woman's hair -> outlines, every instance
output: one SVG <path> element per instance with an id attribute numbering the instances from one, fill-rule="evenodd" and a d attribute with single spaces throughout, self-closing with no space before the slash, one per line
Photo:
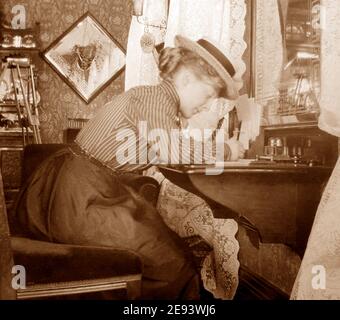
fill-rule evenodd
<path id="1" fill-rule="evenodd" d="M 170 48 L 171 47 L 162 49 L 159 58 L 159 65 L 160 77 L 163 79 L 172 79 L 173 75 L 182 67 L 186 68 L 192 71 L 198 79 L 211 81 L 212 84 L 215 88 L 218 93 L 222 92 L 225 88 L 225 83 L 219 76 L 215 70 L 204 60 L 200 56 L 194 52 L 185 48 L 180 47 Z"/>

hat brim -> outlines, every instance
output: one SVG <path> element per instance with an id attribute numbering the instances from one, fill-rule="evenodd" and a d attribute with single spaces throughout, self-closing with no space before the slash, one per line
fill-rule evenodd
<path id="1" fill-rule="evenodd" d="M 175 43 L 176 47 L 182 47 L 192 51 L 196 53 L 210 65 L 217 73 L 226 85 L 226 90 L 222 96 L 228 99 L 234 100 L 238 98 L 239 96 L 238 90 L 237 90 L 235 82 L 227 71 L 217 59 L 204 48 L 196 42 L 182 36 L 176 34 L 175 39 Z"/>

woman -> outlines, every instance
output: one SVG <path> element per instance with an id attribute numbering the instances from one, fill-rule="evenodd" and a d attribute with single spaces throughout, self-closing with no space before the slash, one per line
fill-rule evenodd
<path id="1" fill-rule="evenodd" d="M 161 182 L 161 187 L 157 207 L 159 213 L 169 228 L 171 229 L 188 243 L 196 260 L 204 289 L 209 292 L 217 299 L 229 300 L 234 298 L 238 285 L 239 262 L 238 257 L 239 245 L 236 239 L 236 234 L 238 230 L 238 225 L 236 221 L 231 219 L 215 219 L 212 211 L 208 204 L 200 197 L 181 188 L 165 178 L 160 172 L 153 172 L 152 176 Z M 235 113 L 230 111 L 233 107 L 228 100 L 221 98 L 216 101 L 217 103 L 210 106 L 206 110 L 199 113 L 188 120 L 188 134 L 193 131 L 218 128 L 219 126 L 223 127 L 228 139 L 225 143 L 230 143 L 229 134 L 233 135 L 233 128 Z M 231 152 L 232 160 L 236 160 L 244 157 L 244 149 L 241 144 L 235 152 Z M 195 139 L 195 133 L 192 138 Z"/>
<path id="2" fill-rule="evenodd" d="M 235 71 L 230 62 L 219 50 L 206 40 L 195 42 L 177 35 L 175 48 L 166 48 L 161 52 L 159 65 L 160 75 L 163 80 L 160 85 L 136 87 L 114 98 L 113 101 L 104 106 L 79 134 L 76 140 L 76 146 L 57 153 L 42 164 L 32 177 L 19 198 L 17 208 L 18 219 L 28 228 L 34 237 L 62 243 L 107 246 L 135 251 L 140 257 L 143 265 L 142 297 L 150 299 L 198 298 L 198 279 L 191 261 L 178 236 L 169 229 L 155 210 L 140 202 L 129 188 L 124 185 L 122 177 L 126 172 L 133 173 L 143 170 L 151 164 L 171 159 L 171 163 L 178 163 L 187 152 L 185 138 L 181 139 L 184 150 L 181 154 L 176 148 L 168 149 L 167 139 L 173 129 L 180 129 L 179 113 L 185 118 L 190 118 L 217 97 L 222 96 L 232 99 L 238 96 L 232 78 Z M 141 123 L 146 124 L 149 130 L 158 129 L 159 138 L 155 144 L 149 143 L 141 131 Z M 188 143 L 190 161 L 197 159 L 199 151 L 193 150 Z M 227 148 L 226 159 L 231 155 Z"/>

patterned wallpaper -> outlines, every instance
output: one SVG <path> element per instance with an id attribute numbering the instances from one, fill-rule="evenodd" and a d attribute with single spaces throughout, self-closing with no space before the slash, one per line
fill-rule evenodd
<path id="1" fill-rule="evenodd" d="M 131 2 L 124 0 L 9 0 L 5 0 L 1 8 L 10 22 L 12 15 L 12 7 L 18 4 L 25 6 L 26 11 L 27 27 L 29 28 L 34 26 L 35 22 L 40 22 L 42 51 L 48 46 L 86 12 L 90 11 L 95 17 L 122 46 L 126 48 L 131 16 Z M 42 59 L 39 68 L 38 89 L 41 96 L 41 110 L 40 115 L 42 140 L 46 143 L 53 143 L 62 142 L 63 136 L 63 131 L 67 126 L 67 118 L 88 118 L 92 116 L 100 106 L 106 103 L 115 95 L 123 91 L 124 85 L 124 72 L 117 78 L 88 105 L 67 85 L 63 81 Z"/>
<path id="2" fill-rule="evenodd" d="M 95 17 L 124 48 L 126 48 L 131 16 L 131 0 L 13 0 L 6 0 L 0 6 L 8 21 L 13 16 L 11 10 L 16 4 L 25 5 L 26 11 L 27 27 L 32 27 L 36 22 L 40 22 L 42 51 L 47 47 L 87 11 L 91 12 Z M 42 138 L 44 143 L 63 142 L 63 131 L 67 126 L 67 118 L 91 118 L 98 108 L 107 102 L 115 95 L 123 91 L 124 87 L 124 72 L 117 78 L 89 104 L 85 103 L 40 57 L 38 89 L 42 99 L 40 117 Z M 250 70 L 248 67 L 244 77 L 244 86 L 242 93 L 249 92 L 250 85 L 249 81 L 250 75 Z M 249 67 L 250 61 L 250 50 L 249 45 L 243 57 Z M 250 42 L 250 19 L 247 19 L 246 40 Z M 247 0 L 248 11 L 250 8 L 250 1 Z"/>
<path id="3" fill-rule="evenodd" d="M 6 15 L 11 17 L 11 8 L 18 3 L 25 6 L 27 14 L 27 27 L 32 27 L 35 22 L 40 22 L 41 26 L 42 51 L 67 29 L 81 16 L 87 11 L 91 12 L 96 18 L 120 43 L 125 49 L 126 47 L 131 16 L 131 1 L 121 0 L 6 0 L 0 4 Z M 41 120 L 42 137 L 44 143 L 63 142 L 63 130 L 67 125 L 67 118 L 87 118 L 92 116 L 98 108 L 107 102 L 115 95 L 123 91 L 124 87 L 124 72 L 116 79 L 88 105 L 72 90 L 60 78 L 42 59 L 39 76 L 39 91 L 42 99 Z M 292 286 L 300 264 L 299 258 L 283 245 L 273 244 L 262 245 L 258 250 L 250 244 L 245 233 L 240 228 L 239 237 L 241 249 L 239 257 L 243 264 L 248 267 L 254 272 L 262 276 L 288 294 Z M 250 69 L 251 49 L 249 45 L 243 57 L 248 67 L 244 77 L 245 85 L 241 93 L 250 92 Z M 245 39 L 250 44 L 251 31 L 250 26 L 250 18 L 248 15 L 247 19 Z M 250 13 L 250 0 L 247 0 L 247 8 Z"/>

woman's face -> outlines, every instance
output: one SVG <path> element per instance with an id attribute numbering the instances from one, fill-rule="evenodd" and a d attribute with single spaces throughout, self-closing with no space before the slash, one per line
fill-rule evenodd
<path id="1" fill-rule="evenodd" d="M 180 109 L 181 113 L 184 117 L 188 119 L 199 112 L 203 110 L 211 104 L 218 96 L 215 88 L 212 84 L 207 81 L 202 80 L 197 78 L 196 76 L 192 75 L 185 81 L 178 86 L 177 85 L 177 90 L 180 100 Z"/>

